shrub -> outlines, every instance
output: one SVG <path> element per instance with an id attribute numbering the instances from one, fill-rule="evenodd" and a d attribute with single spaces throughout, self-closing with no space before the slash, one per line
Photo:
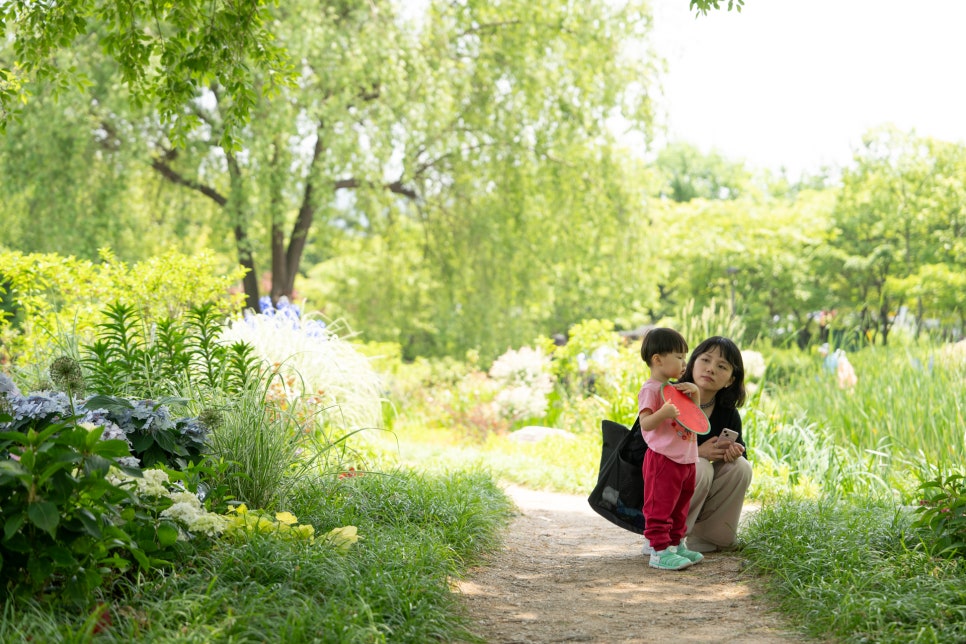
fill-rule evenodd
<path id="1" fill-rule="evenodd" d="M 961 557 L 966 555 L 966 475 L 958 473 L 940 474 L 935 478 L 923 482 L 920 487 L 922 498 L 916 511 L 918 515 L 913 525 L 922 535 L 924 547 L 931 553 L 947 557 Z"/>
<path id="2" fill-rule="evenodd" d="M 51 254 L 25 254 L 17 252 L 0 252 L 0 289 L 16 306 L 15 316 L 0 314 L 0 362 L 6 361 L 17 367 L 49 363 L 51 342 L 67 332 L 81 339 L 89 338 L 95 325 L 101 322 L 101 310 L 109 302 L 123 302 L 144 311 L 146 319 L 177 318 L 193 304 L 212 303 L 221 314 L 239 310 L 243 294 L 230 295 L 231 287 L 242 278 L 243 270 L 239 266 L 227 271 L 213 255 L 203 253 L 189 257 L 174 251 L 130 266 L 117 260 L 109 250 L 102 250 L 99 263 Z"/>
<path id="3" fill-rule="evenodd" d="M 494 401 L 503 416 L 512 422 L 523 419 L 540 418 L 546 413 L 548 403 L 547 396 L 553 389 L 553 382 L 548 372 L 550 360 L 541 350 L 524 347 L 519 350 L 509 350 L 497 359 L 490 368 L 489 374 L 499 390 Z"/>
<path id="4" fill-rule="evenodd" d="M 176 469 L 183 469 L 188 463 L 197 461 L 206 448 L 208 429 L 196 417 L 172 417 L 168 404 L 187 402 L 179 399 L 153 400 L 134 400 L 98 395 L 85 399 L 76 398 L 68 393 L 56 391 L 41 391 L 23 395 L 9 377 L 0 373 L 0 401 L 7 413 L 6 420 L 0 420 L 0 432 L 41 431 L 51 423 L 62 423 L 72 419 L 99 428 L 106 439 L 123 441 L 128 450 L 122 462 L 129 466 L 149 466 L 161 463 Z"/>
<path id="5" fill-rule="evenodd" d="M 152 521 L 146 530 L 138 529 L 135 497 L 106 479 L 114 460 L 129 455 L 127 444 L 120 440 L 101 440 L 102 428 L 89 428 L 69 422 L 42 422 L 40 429 L 28 428 L 25 432 L 7 431 L 0 434 L 0 510 L 4 519 L 4 528 L 0 542 L 0 583 L 6 592 L 27 595 L 56 595 L 80 604 L 90 600 L 92 590 L 104 584 L 106 576 L 128 570 L 135 564 L 145 569 L 163 563 L 154 556 L 175 543 L 178 531 L 172 526 Z"/>

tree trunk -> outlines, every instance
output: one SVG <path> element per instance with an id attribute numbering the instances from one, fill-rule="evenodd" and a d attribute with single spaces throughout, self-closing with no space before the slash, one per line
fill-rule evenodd
<path id="1" fill-rule="evenodd" d="M 243 281 L 243 285 L 246 298 L 246 308 L 259 313 L 259 293 L 258 276 L 254 261 L 251 242 L 247 233 L 247 212 L 244 183 L 240 167 L 234 155 L 229 153 L 227 159 L 230 178 L 231 191 L 225 207 L 233 222 L 233 227 L 239 263 L 246 271 Z"/>
<path id="2" fill-rule="evenodd" d="M 313 150 L 313 155 L 309 168 L 302 200 L 289 242 L 288 247 L 283 256 L 281 247 L 278 248 L 279 256 L 278 260 L 284 267 L 282 275 L 277 276 L 273 273 L 273 293 L 278 283 L 281 292 L 291 299 L 294 288 L 294 281 L 297 274 L 306 244 L 309 231 L 312 225 L 316 208 L 315 198 L 316 164 L 324 150 L 323 133 L 323 124 L 320 122 L 317 132 L 317 138 Z M 273 265 L 275 261 L 274 254 L 276 250 L 273 243 Z"/>
<path id="3" fill-rule="evenodd" d="M 880 308 L 880 321 L 883 343 L 882 341 L 883 346 L 887 346 L 888 335 L 890 330 L 891 325 L 888 314 L 889 312 L 888 302 L 884 300 Z"/>

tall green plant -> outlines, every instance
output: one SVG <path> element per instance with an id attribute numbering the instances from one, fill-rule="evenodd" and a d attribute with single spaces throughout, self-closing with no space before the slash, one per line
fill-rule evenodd
<path id="1" fill-rule="evenodd" d="M 210 458 L 220 463 L 214 484 L 223 488 L 228 495 L 255 508 L 271 509 L 283 506 L 293 483 L 328 452 L 317 426 L 316 411 L 304 409 L 300 399 L 279 399 L 271 394 L 273 382 L 282 379 L 278 373 L 264 380 L 251 383 L 236 395 L 223 402 L 219 409 L 220 421 L 210 436 Z"/>
<path id="2" fill-rule="evenodd" d="M 125 395 L 157 398 L 178 395 L 182 389 L 191 388 L 200 394 L 202 389 L 230 392 L 241 391 L 251 380 L 259 377 L 258 359 L 254 357 L 252 347 L 243 341 L 234 341 L 229 344 L 219 341 L 223 328 L 211 303 L 193 307 L 180 319 L 164 318 L 153 324 L 142 309 L 116 301 L 104 310 L 106 321 L 98 325 L 96 339 L 80 348 L 90 389 L 108 395 Z"/>
<path id="3" fill-rule="evenodd" d="M 0 282 L 7 298 L 16 304 L 16 316 L 0 315 L 0 357 L 18 369 L 37 364 L 50 364 L 52 347 L 64 336 L 74 336 L 85 342 L 92 342 L 94 328 L 103 321 L 103 311 L 111 303 L 120 302 L 137 307 L 150 321 L 180 317 L 183 312 L 200 303 L 210 303 L 223 315 L 238 309 L 238 297 L 231 295 L 231 288 L 240 278 L 241 272 L 237 268 L 226 270 L 222 260 L 206 252 L 189 257 L 174 251 L 127 266 L 105 248 L 98 263 L 54 254 L 26 254 L 10 251 L 0 251 Z"/>
<path id="4" fill-rule="evenodd" d="M 720 335 L 731 339 L 740 344 L 745 340 L 745 325 L 741 317 L 735 314 L 726 307 L 721 306 L 714 298 L 699 311 L 695 310 L 696 306 L 694 300 L 690 299 L 680 309 L 673 324 L 677 329 L 687 340 L 692 348 L 708 337 Z"/>

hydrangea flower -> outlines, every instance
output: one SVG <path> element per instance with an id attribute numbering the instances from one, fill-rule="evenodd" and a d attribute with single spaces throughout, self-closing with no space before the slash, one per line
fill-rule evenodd
<path id="1" fill-rule="evenodd" d="M 228 522 L 227 518 L 207 512 L 202 506 L 197 496 L 189 492 L 176 492 L 169 495 L 174 504 L 162 512 L 160 516 L 174 520 L 186 528 L 189 532 L 198 533 L 214 536 L 223 532 Z"/>
<path id="2" fill-rule="evenodd" d="M 21 394 L 20 390 L 10 377 L 4 373 L 0 372 L 0 395 L 9 397 L 11 395 L 20 396 Z"/>

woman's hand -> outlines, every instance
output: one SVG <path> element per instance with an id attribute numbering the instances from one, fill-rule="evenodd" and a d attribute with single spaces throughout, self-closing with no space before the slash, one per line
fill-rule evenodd
<path id="1" fill-rule="evenodd" d="M 734 461 L 741 457 L 744 451 L 743 446 L 738 443 L 728 442 L 721 460 L 729 463 Z"/>
<path id="2" fill-rule="evenodd" d="M 727 462 L 732 462 L 738 458 L 743 454 L 743 449 L 740 444 L 729 441 L 723 440 L 719 437 L 715 436 L 706 441 L 699 446 L 698 451 L 700 457 L 712 462 L 720 460 Z"/>

